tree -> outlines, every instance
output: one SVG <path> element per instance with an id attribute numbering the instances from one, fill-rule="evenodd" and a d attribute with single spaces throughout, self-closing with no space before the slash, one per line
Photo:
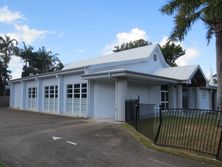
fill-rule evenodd
<path id="1" fill-rule="evenodd" d="M 220 111 L 222 108 L 222 9 L 222 0 L 169 0 L 160 10 L 163 14 L 172 15 L 174 16 L 174 27 L 172 32 L 168 40 L 175 41 L 177 40 L 182 41 L 189 31 L 194 23 L 200 20 L 206 25 L 207 30 L 206 37 L 209 44 L 211 38 L 215 34 L 216 42 L 216 61 L 218 81 L 217 96 L 217 106 Z"/>
<path id="2" fill-rule="evenodd" d="M 140 40 L 136 40 L 124 43 L 119 46 L 114 46 L 115 50 L 114 48 L 113 52 L 117 52 L 130 49 L 144 46 L 149 45 L 153 44 L 152 43 L 144 40 L 145 39 L 138 39 Z"/>
<path id="3" fill-rule="evenodd" d="M 59 54 L 52 54 L 52 52 L 45 49 L 45 47 L 39 48 L 39 50 L 38 51 L 34 51 L 34 49 L 32 46 L 28 46 L 28 48 L 24 42 L 23 43 L 23 48 L 19 49 L 18 56 L 22 58 L 24 62 L 22 77 L 24 77 L 39 74 L 47 72 L 57 71 L 62 69 L 63 68 L 63 64 L 62 63 L 58 58 L 57 55 Z"/>
<path id="4" fill-rule="evenodd" d="M 11 79 L 11 74 L 10 76 L 11 71 L 9 70 L 8 69 L 8 65 L 10 61 L 12 56 L 17 54 L 18 49 L 17 46 L 18 42 L 14 39 L 12 39 L 8 36 L 5 35 L 5 37 L 0 36 L 0 53 L 1 71 L 1 83 L 3 94 L 5 94 L 5 86 L 7 85 L 7 81 Z"/>
<path id="5" fill-rule="evenodd" d="M 57 54 L 52 54 L 52 51 L 46 51 L 45 47 L 41 47 L 43 48 L 39 48 L 39 50 L 37 52 L 37 57 L 36 66 L 38 69 L 38 73 L 42 73 L 56 71 L 60 70 L 64 67 L 62 63 L 57 56 L 59 55 Z"/>
<path id="6" fill-rule="evenodd" d="M 180 45 L 176 45 L 173 43 L 167 42 L 163 47 L 162 45 L 161 50 L 164 57 L 167 63 L 171 66 L 177 66 L 177 64 L 175 62 L 178 58 L 184 55 L 185 55 L 185 50 L 183 50 L 183 49 Z"/>

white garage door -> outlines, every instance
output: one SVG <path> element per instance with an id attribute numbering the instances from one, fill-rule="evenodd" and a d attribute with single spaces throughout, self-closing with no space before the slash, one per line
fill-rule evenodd
<path id="1" fill-rule="evenodd" d="M 74 84 L 68 84 L 66 88 L 67 88 L 66 95 L 66 107 L 65 114 L 72 115 L 81 116 L 86 117 L 87 115 L 87 83 L 78 83 Z"/>
<path id="2" fill-rule="evenodd" d="M 27 102 L 28 108 L 29 110 L 33 110 L 36 111 L 37 109 L 37 88 L 35 87 L 31 87 L 29 88 L 28 89 L 28 104 Z"/>
<path id="3" fill-rule="evenodd" d="M 50 112 L 57 113 L 58 111 L 58 86 L 56 85 L 53 85 L 49 86 L 45 86 L 44 91 L 44 111 L 46 112 Z"/>

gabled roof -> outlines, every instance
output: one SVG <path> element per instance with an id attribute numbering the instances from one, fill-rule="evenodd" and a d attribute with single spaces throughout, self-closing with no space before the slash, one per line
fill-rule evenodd
<path id="1" fill-rule="evenodd" d="M 117 53 L 113 53 L 108 55 L 102 56 L 96 58 L 84 60 L 67 64 L 63 69 L 63 70 L 72 69 L 83 67 L 86 67 L 92 65 L 96 65 L 101 64 L 118 62 L 127 61 L 133 60 L 140 59 L 148 58 L 152 53 L 158 45 L 159 44 L 153 44 L 155 45 L 150 45 L 136 48 L 118 52 Z"/>
<path id="2" fill-rule="evenodd" d="M 154 72 L 153 74 L 158 76 L 167 77 L 180 80 L 185 81 L 189 81 L 197 70 L 201 68 L 200 67 L 199 65 L 189 65 L 187 66 L 172 67 L 164 68 L 160 69 Z M 204 78 L 205 77 L 203 73 L 201 74 L 203 74 Z M 202 71 L 201 69 L 201 73 Z"/>

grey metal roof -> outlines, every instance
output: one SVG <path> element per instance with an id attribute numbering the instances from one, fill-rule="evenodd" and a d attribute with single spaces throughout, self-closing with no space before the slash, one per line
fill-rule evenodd
<path id="1" fill-rule="evenodd" d="M 130 79 L 131 78 L 133 78 L 138 80 L 142 80 L 151 81 L 149 82 L 153 84 L 162 83 L 175 83 L 173 84 L 182 82 L 181 81 L 177 79 L 175 79 L 169 78 L 164 76 L 164 77 L 151 74 L 144 73 L 138 72 L 122 69 L 117 69 L 113 70 L 109 70 L 92 73 L 82 75 L 83 78 L 86 79 L 94 79 L 109 78 L 109 79 L 117 77 L 123 77 L 123 76 Z"/>
<path id="2" fill-rule="evenodd" d="M 108 55 L 102 56 L 96 58 L 84 60 L 67 64 L 63 69 L 63 70 L 72 69 L 89 66 L 89 65 L 93 65 L 109 63 L 125 61 L 140 59 L 147 58 L 151 55 L 154 50 L 158 45 L 159 44 L 153 44 L 155 45 L 150 45 L 142 47 L 131 49 L 114 53 Z"/>
<path id="3" fill-rule="evenodd" d="M 197 69 L 200 68 L 199 65 L 188 65 L 188 66 L 172 67 L 165 68 L 159 69 L 153 73 L 155 75 L 165 77 L 181 80 L 189 80 L 190 78 Z"/>

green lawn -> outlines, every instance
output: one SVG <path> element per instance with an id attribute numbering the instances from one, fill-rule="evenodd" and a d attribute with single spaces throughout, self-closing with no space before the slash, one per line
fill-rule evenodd
<path id="1" fill-rule="evenodd" d="M 123 124 L 124 129 L 130 134 L 137 140 L 146 147 L 152 149 L 162 152 L 168 153 L 173 155 L 182 157 L 187 158 L 194 160 L 195 160 L 220 167 L 222 166 L 222 162 L 214 159 L 215 158 L 203 156 L 201 155 L 195 154 L 192 152 L 191 152 L 184 150 L 177 149 L 166 147 L 160 147 L 156 145 L 153 144 L 153 141 L 143 135 L 134 129 L 131 125 L 125 124 Z"/>
<path id="2" fill-rule="evenodd" d="M 0 162 L 0 167 L 7 167 L 2 163 Z"/>
<path id="3" fill-rule="evenodd" d="M 168 116 L 163 118 L 161 127 L 159 137 L 156 144 L 163 145 L 177 147 L 195 150 L 197 151 L 204 152 L 212 154 L 216 154 L 218 147 L 222 128 L 218 126 L 218 117 L 213 114 L 207 114 L 207 115 L 197 118 L 184 117 Z M 156 134 L 157 129 L 159 124 L 159 118 L 151 118 L 149 119 L 145 119 L 138 121 L 138 131 L 149 138 L 154 139 Z"/>

